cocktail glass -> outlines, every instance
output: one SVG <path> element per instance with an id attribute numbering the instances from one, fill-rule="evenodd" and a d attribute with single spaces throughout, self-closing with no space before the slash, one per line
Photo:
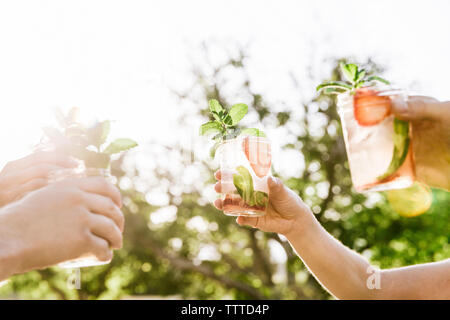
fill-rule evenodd
<path id="1" fill-rule="evenodd" d="M 406 95 L 403 91 L 389 88 L 382 89 L 370 88 L 357 89 L 356 94 L 343 93 L 338 96 L 338 110 L 341 120 L 344 138 L 350 169 L 353 185 L 358 192 L 367 191 L 378 191 L 410 187 L 414 181 L 414 166 L 413 162 L 411 129 L 407 127 L 406 137 L 400 137 L 394 127 L 398 122 L 390 112 L 380 123 L 366 125 L 361 125 L 356 118 L 355 104 L 363 105 L 370 112 L 378 112 L 377 108 L 388 105 L 390 111 L 390 105 L 395 98 L 397 102 L 406 103 Z M 367 92 L 380 98 L 367 97 Z M 401 158 L 402 150 L 398 150 L 400 146 L 406 150 Z M 405 139 L 399 143 L 398 139 Z"/>
<path id="2" fill-rule="evenodd" d="M 221 174 L 221 179 L 223 210 L 224 214 L 232 216 L 261 216 L 266 214 L 267 207 L 269 199 L 269 192 L 267 183 L 267 179 L 270 174 L 271 164 L 271 145 L 267 138 L 263 137 L 249 136 L 239 136 L 236 138 L 224 141 L 219 147 L 216 154 L 219 158 Z"/>

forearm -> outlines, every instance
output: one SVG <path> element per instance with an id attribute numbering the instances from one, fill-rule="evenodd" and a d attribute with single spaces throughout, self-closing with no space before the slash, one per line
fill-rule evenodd
<path id="1" fill-rule="evenodd" d="M 329 234 L 312 215 L 302 220 L 298 228 L 299 232 L 294 231 L 286 236 L 289 241 L 299 256 L 318 281 L 331 293 L 336 297 L 340 299 L 370 299 L 375 298 L 376 290 L 372 290 L 367 287 L 367 279 L 371 274 L 367 272 L 371 264 L 359 254 L 345 246 Z"/>
<path id="2" fill-rule="evenodd" d="M 10 256 L 0 248 L 0 282 L 7 279 L 8 278 L 15 273 L 14 270 L 13 263 Z"/>

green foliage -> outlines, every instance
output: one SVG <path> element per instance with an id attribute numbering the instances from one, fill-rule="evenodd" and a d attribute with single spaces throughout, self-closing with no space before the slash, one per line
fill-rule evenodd
<path id="1" fill-rule="evenodd" d="M 87 126 L 77 121 L 78 108 L 71 108 L 66 115 L 58 108 L 55 111 L 55 116 L 59 124 L 60 128 L 48 127 L 43 128 L 44 133 L 48 141 L 53 147 L 78 159 L 83 161 L 86 167 L 95 168 L 108 168 L 110 165 L 110 155 L 119 153 L 128 150 L 137 146 L 136 142 L 130 139 L 124 138 L 120 138 L 113 141 L 106 148 L 104 145 L 110 132 L 110 120 L 98 122 L 91 126 Z"/>

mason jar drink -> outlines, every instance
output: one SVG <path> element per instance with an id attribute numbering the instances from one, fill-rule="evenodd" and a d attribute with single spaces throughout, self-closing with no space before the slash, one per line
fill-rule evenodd
<path id="1" fill-rule="evenodd" d="M 414 168 L 412 152 L 412 139 L 410 126 L 408 122 L 397 119 L 391 113 L 391 105 L 393 100 L 406 103 L 406 94 L 402 91 L 389 88 L 379 89 L 371 87 L 365 87 L 356 90 L 355 94 L 343 93 L 338 96 L 338 110 L 341 120 L 344 138 L 353 185 L 358 192 L 365 191 L 377 191 L 410 187 L 414 181 Z"/>
<path id="2" fill-rule="evenodd" d="M 261 216 L 266 214 L 267 207 L 269 200 L 269 193 L 267 179 L 270 174 L 271 168 L 271 145 L 267 138 L 263 137 L 249 136 L 239 136 L 236 138 L 224 141 L 219 147 L 216 154 L 219 158 L 221 174 L 222 200 L 224 214 L 232 216 Z"/>

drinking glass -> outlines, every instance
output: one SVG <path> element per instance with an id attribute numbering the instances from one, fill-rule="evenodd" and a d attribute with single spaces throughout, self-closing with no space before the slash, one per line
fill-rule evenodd
<path id="1" fill-rule="evenodd" d="M 387 174 L 395 152 L 394 140 L 399 138 L 395 135 L 394 124 L 394 115 L 390 114 L 379 123 L 372 125 L 361 125 L 355 117 L 355 104 L 358 103 L 366 108 L 376 108 L 371 111 L 376 112 L 377 108 L 381 108 L 380 104 L 392 103 L 394 99 L 400 103 L 406 103 L 407 96 L 403 90 L 388 88 L 379 89 L 366 88 L 362 90 L 370 90 L 371 94 L 381 98 L 376 99 L 360 94 L 353 95 L 346 93 L 339 95 L 337 104 L 342 126 L 345 144 L 353 185 L 358 192 L 367 191 L 377 191 L 406 188 L 412 185 L 415 177 L 412 149 L 411 125 L 408 130 L 408 137 L 407 153 L 403 161 L 394 172 Z"/>
<path id="2" fill-rule="evenodd" d="M 267 183 L 267 179 L 270 174 L 271 164 L 271 146 L 269 141 L 266 137 L 246 136 L 239 136 L 236 138 L 224 141 L 218 148 L 216 154 L 219 158 L 221 174 L 221 179 L 220 179 L 222 190 L 223 210 L 224 214 L 232 216 L 261 216 L 266 214 L 267 207 L 269 199 L 269 192 Z"/>

